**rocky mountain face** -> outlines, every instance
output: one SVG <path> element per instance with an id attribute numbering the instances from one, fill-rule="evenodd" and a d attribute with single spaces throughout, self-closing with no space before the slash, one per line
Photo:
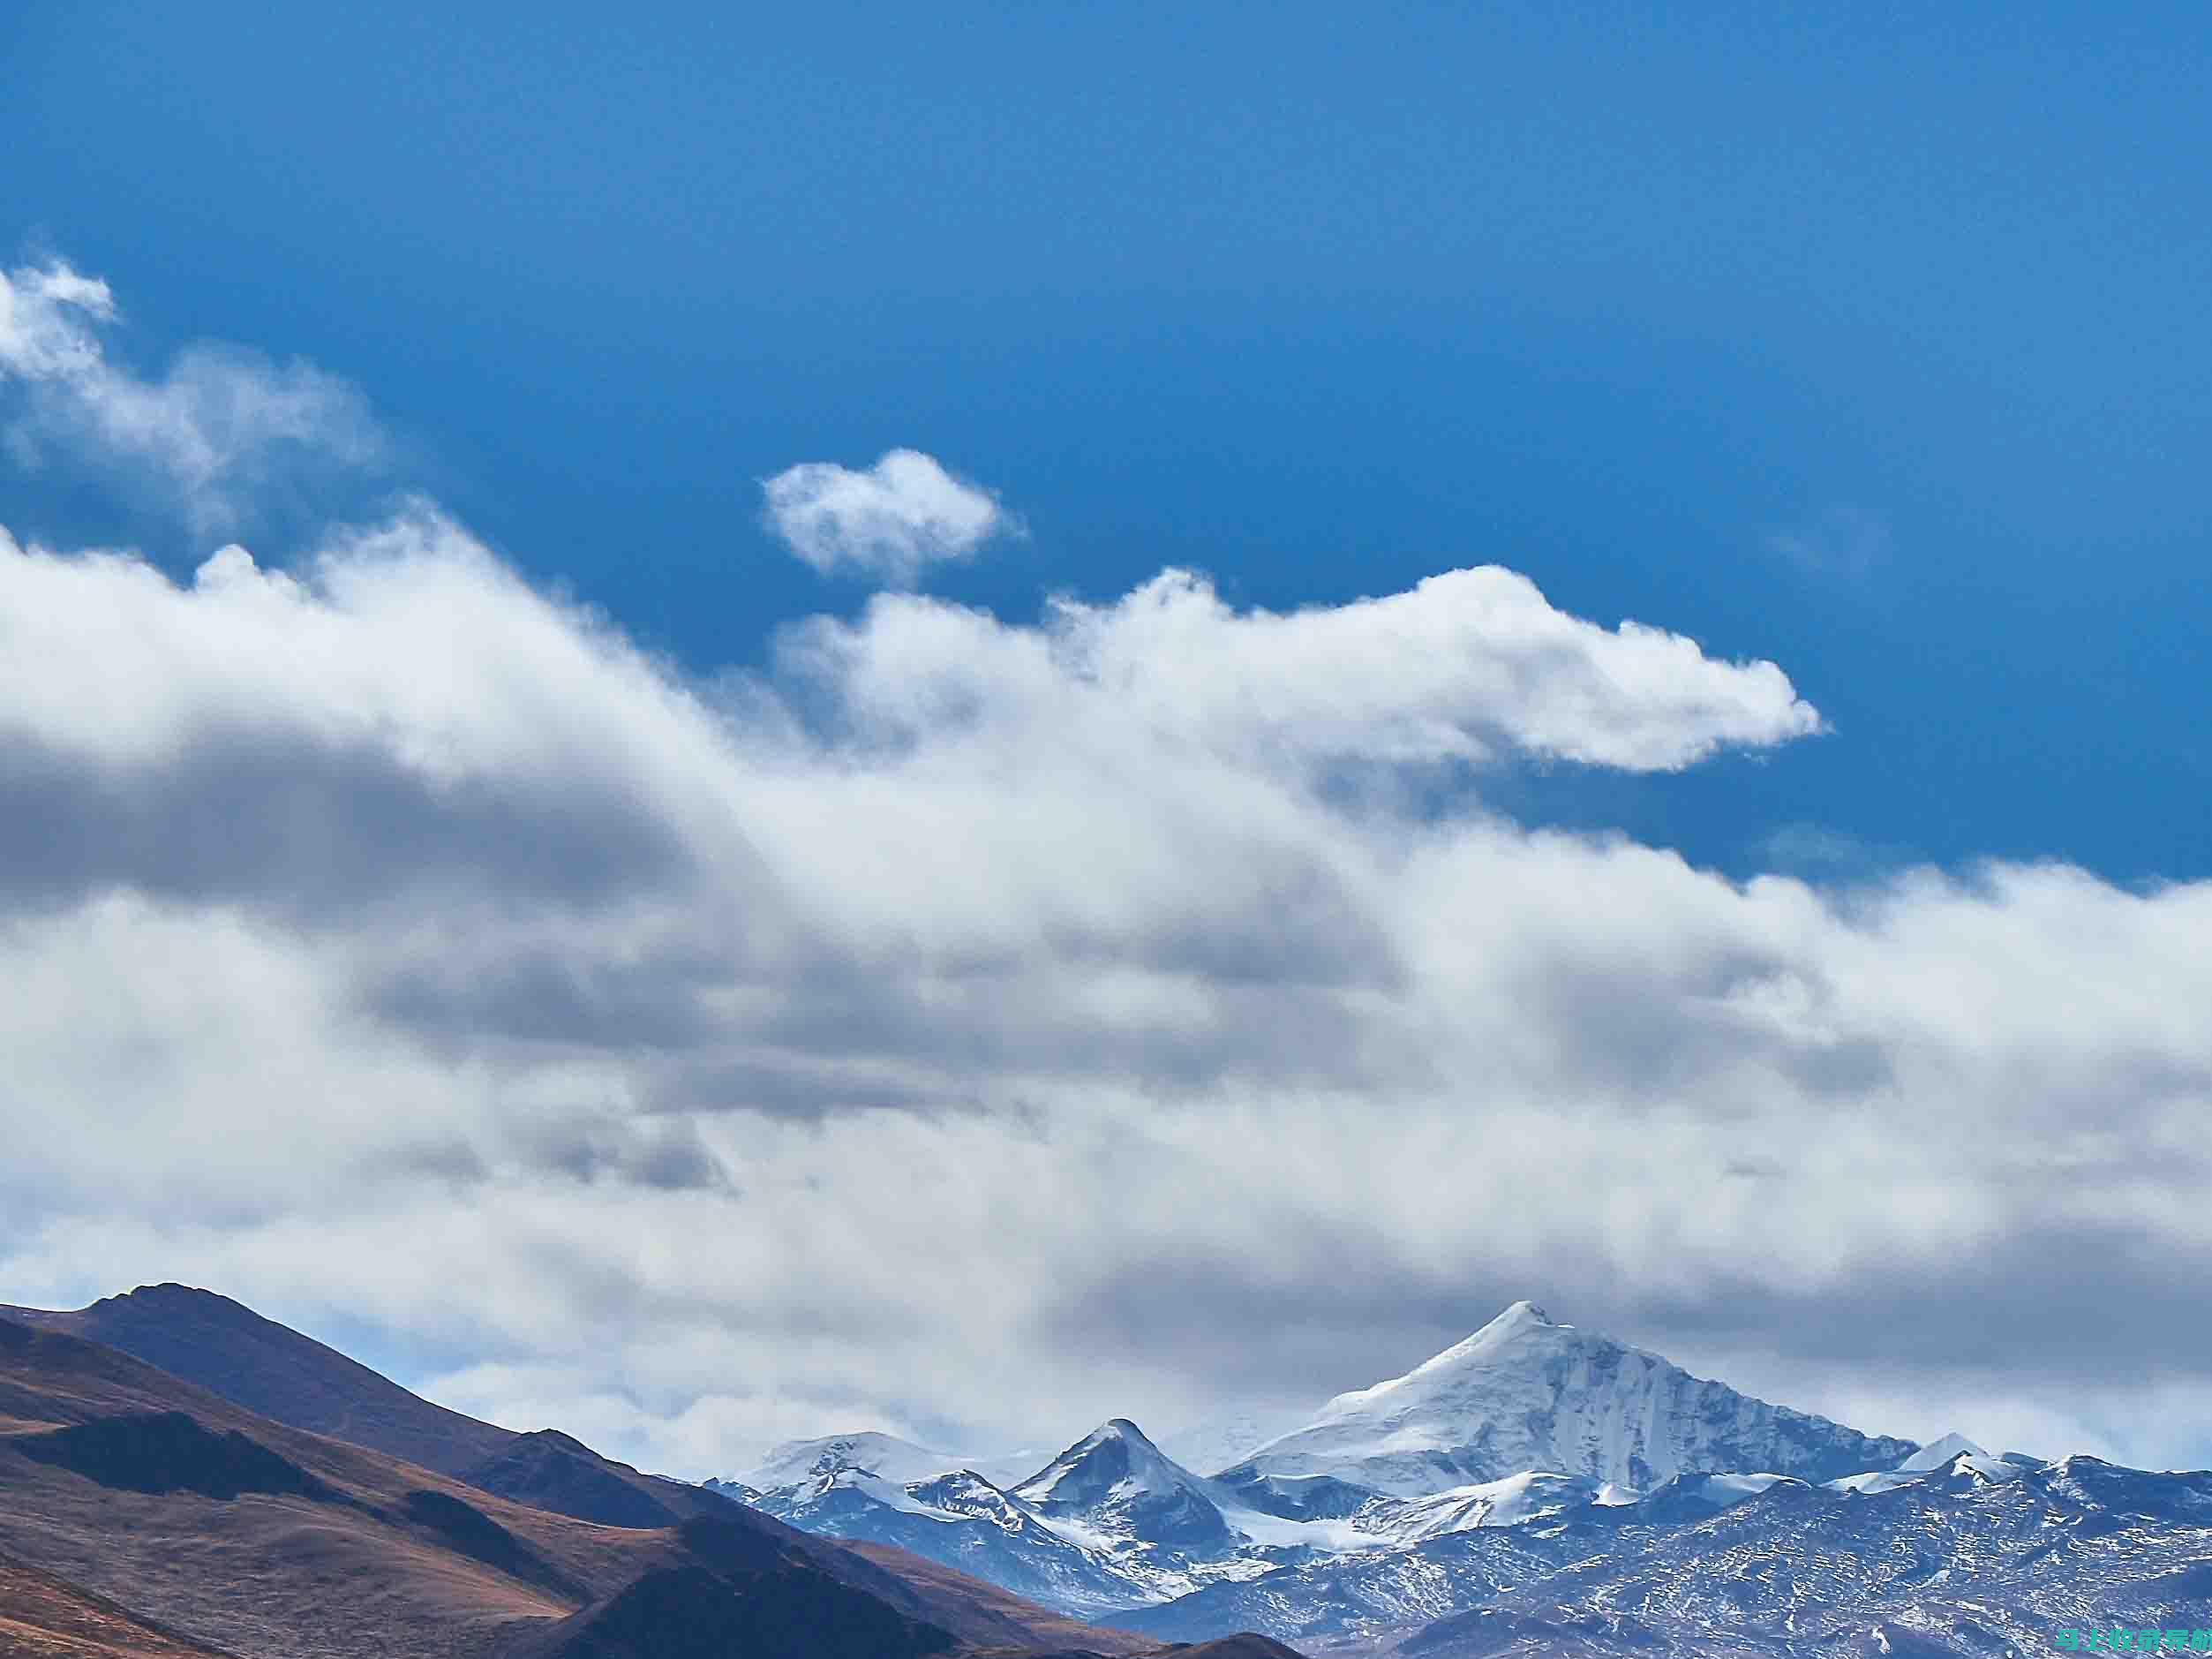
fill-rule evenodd
<path id="1" fill-rule="evenodd" d="M 1957 1656 L 2048 1651 L 2052 1630 L 2118 1622 L 2159 1626 L 2212 1627 L 2212 1474 L 2152 1474 L 2077 1458 L 1987 1478 L 1961 1460 L 1877 1495 L 1786 1480 L 1691 1519 L 1665 1503 L 1595 1506 L 1530 1525 L 1465 1532 L 1221 1586 L 1115 1620 L 1148 1635 L 1185 1640 L 1228 1625 L 1267 1630 L 1283 1640 L 1462 1659 L 1507 1653 L 1759 1654 L 1780 1658 L 1891 1651 Z"/>

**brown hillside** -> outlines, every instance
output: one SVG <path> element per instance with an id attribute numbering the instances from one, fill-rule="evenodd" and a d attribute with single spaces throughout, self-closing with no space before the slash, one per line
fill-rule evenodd
<path id="1" fill-rule="evenodd" d="M 192 1642 L 147 1623 L 115 1603 L 22 1564 L 0 1557 L 0 1659 L 224 1659 L 218 1650 Z"/>
<path id="2" fill-rule="evenodd" d="M 0 1555 L 21 1564 L 0 1606 L 19 1649 L 49 1659 L 102 1653 L 94 1636 L 41 1633 L 67 1593 L 141 1640 L 149 1659 L 221 1650 L 245 1659 L 332 1659 L 369 1653 L 397 1659 L 619 1659 L 655 1627 L 767 1654 L 804 1627 L 848 1644 L 805 1648 L 818 1658 L 991 1649 L 1145 1652 L 1141 1640 L 1092 1629 L 899 1550 L 853 1551 L 705 1494 L 707 1513 L 661 1528 L 608 1527 L 516 1503 L 381 1452 L 271 1421 L 120 1352 L 60 1331 L 0 1320 Z M 591 1454 L 562 1437 L 511 1437 L 561 1455 Z"/>
<path id="3" fill-rule="evenodd" d="M 553 1430 L 525 1435 L 434 1405 L 328 1346 L 214 1293 L 166 1283 L 102 1300 L 81 1310 L 56 1311 L 0 1307 L 0 1318 L 100 1343 L 193 1384 L 263 1418 L 391 1455 L 538 1508 L 613 1526 L 658 1527 L 712 1510 L 720 1501 L 711 1495 L 642 1474 Z"/>

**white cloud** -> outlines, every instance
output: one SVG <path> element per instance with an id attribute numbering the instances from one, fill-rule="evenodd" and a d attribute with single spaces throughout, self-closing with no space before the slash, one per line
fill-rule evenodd
<path id="1" fill-rule="evenodd" d="M 967 558 L 994 537 L 1021 534 L 1020 522 L 1004 509 L 991 492 L 949 472 L 932 456 L 910 449 L 891 449 L 867 471 L 855 471 L 831 463 L 802 463 L 764 481 L 768 524 L 798 557 L 825 576 L 846 569 L 896 585 L 911 585 L 929 563 Z"/>
<path id="2" fill-rule="evenodd" d="M 2047 1358 L 2031 1313 L 2155 1331 L 2180 1316 L 2212 1246 L 2202 1208 L 2212 888 L 2128 894 L 2065 868 L 1993 868 L 1965 883 L 1924 871 L 1846 900 L 1779 878 L 1739 886 L 1632 843 L 1532 834 L 1477 811 L 1438 819 L 1332 787 L 1324 762 L 1389 768 L 1529 750 L 1642 768 L 1810 730 L 1815 720 L 1772 667 L 1718 664 L 1676 638 L 1564 618 L 1507 572 L 1461 572 L 1393 597 L 1287 617 L 1234 611 L 1184 576 L 1027 628 L 908 595 L 792 634 L 774 676 L 716 701 L 591 619 L 529 589 L 450 523 L 425 511 L 278 575 L 228 549 L 181 588 L 131 558 L 0 548 L 0 976 L 33 992 L 0 1007 L 7 1142 L 0 1277 L 11 1295 L 87 1295 L 147 1278 L 199 1278 L 308 1319 L 338 1309 L 448 1346 L 476 1404 L 541 1419 L 562 1405 L 616 1437 L 613 1391 L 636 1403 L 626 1451 L 698 1472 L 730 1466 L 760 1437 L 867 1420 L 1034 1442 L 1116 1410 L 1181 1416 L 1217 1394 L 1360 1382 L 1524 1290 L 1650 1342 L 1704 1343 L 1713 1308 L 1848 1404 L 1866 1344 L 1975 1342 L 1986 1362 L 1892 1429 L 1950 1422 L 1945 1400 L 2125 1422 L 2133 1396 Z M 2203 1344 L 2171 1338 L 2156 1399 L 2212 1371 Z M 2179 1423 L 2141 1431 L 2134 1454 L 2181 1456 Z"/>
<path id="3" fill-rule="evenodd" d="M 90 373 L 99 366 L 100 353 L 87 324 L 110 321 L 116 314 L 112 295 L 105 282 L 84 277 L 63 265 L 23 268 L 0 276 L 0 372 L 29 379 L 64 379 Z"/>
<path id="4" fill-rule="evenodd" d="M 1042 720 L 1058 732 L 1109 728 L 1208 758 L 1302 769 L 1333 761 L 1400 765 L 1490 762 L 1510 751 L 1636 771 L 1677 770 L 1725 746 L 1766 747 L 1818 732 L 1821 720 L 1772 662 L 1732 664 L 1707 658 L 1692 640 L 1629 622 L 1612 632 L 1554 609 L 1528 578 L 1494 565 L 1435 575 L 1405 593 L 1287 614 L 1231 611 L 1201 577 L 1170 569 L 1110 606 L 1055 600 L 1043 630 L 1006 630 L 988 615 L 906 597 L 879 598 L 858 628 L 820 620 L 794 634 L 786 662 L 827 682 L 856 730 L 877 740 L 919 742 L 944 729 Z"/>
<path id="5" fill-rule="evenodd" d="M 74 1301 L 161 1278 L 207 1283 L 311 1326 L 382 1324 L 493 1415 L 586 1426 L 613 1451 L 690 1474 L 729 1471 L 771 1437 L 880 1423 L 936 1444 L 1055 1443 L 1115 1411 L 1170 1423 L 1247 1397 L 1320 1396 L 1404 1368 L 1518 1296 L 1893 1432 L 2070 1433 L 2138 1460 L 2203 1461 L 2212 1110 L 2212 883 L 2132 892 L 2057 864 L 1869 877 L 1841 891 L 1774 877 L 1739 885 L 1629 840 L 1528 833 L 1467 796 L 1392 780 L 1526 756 L 1649 772 L 1809 735 L 1819 720 L 1774 664 L 1718 661 L 1680 636 L 1569 617 L 1509 571 L 1456 570 L 1402 593 L 1286 615 L 1233 610 L 1196 577 L 1170 571 L 1110 604 L 1057 606 L 1034 628 L 906 593 L 788 630 L 763 676 L 695 684 L 598 619 L 536 591 L 427 505 L 278 573 L 228 547 L 181 585 L 126 554 L 0 548 L 0 1301 Z M 5 348 L 26 363 L 71 351 L 11 313 Z"/>
<path id="6" fill-rule="evenodd" d="M 118 315 L 109 285 L 58 263 L 0 274 L 0 384 L 14 382 L 24 406 L 7 428 L 8 445 L 19 461 L 36 468 L 56 456 L 117 471 L 136 490 L 155 494 L 184 512 L 196 531 L 220 532 L 237 528 L 248 504 L 271 491 L 287 469 L 360 468 L 375 464 L 387 446 L 358 393 L 346 383 L 301 362 L 278 364 L 237 348 L 201 343 L 184 350 L 159 379 L 145 379 L 109 357 L 101 334 Z"/>

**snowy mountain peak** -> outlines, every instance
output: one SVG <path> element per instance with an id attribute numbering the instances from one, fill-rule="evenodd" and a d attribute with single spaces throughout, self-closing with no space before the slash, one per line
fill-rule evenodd
<path id="1" fill-rule="evenodd" d="M 1202 1485 L 1196 1477 L 1172 1462 L 1127 1418 L 1112 1418 L 1061 1453 L 1054 1461 L 1014 1489 L 1016 1496 L 1039 1504 L 1087 1507 L 1114 1488 L 1132 1491 L 1172 1491 L 1186 1485 L 1195 1489 Z"/>
<path id="2" fill-rule="evenodd" d="M 1290 1482 L 1325 1479 L 1400 1497 L 1417 1497 L 1533 1470 L 1551 1471 L 1646 1491 L 1675 1476 L 1754 1469 L 1817 1481 L 1892 1465 L 1916 1450 L 1912 1442 L 1868 1437 L 1841 1425 L 1765 1403 L 1689 1375 L 1659 1356 L 1552 1318 L 1532 1302 L 1516 1301 L 1477 1331 L 1403 1376 L 1335 1397 L 1306 1427 L 1265 1444 L 1221 1479 L 1255 1504 Z"/>
<path id="3" fill-rule="evenodd" d="M 760 1465 L 739 1475 L 737 1482 L 764 1492 L 803 1482 L 823 1481 L 846 1470 L 859 1470 L 898 1485 L 958 1469 L 962 1459 L 890 1436 L 872 1431 L 787 1442 L 775 1448 Z"/>
<path id="4" fill-rule="evenodd" d="M 1086 1540 L 1119 1548 L 1137 1543 L 1175 1550 L 1221 1548 L 1234 1537 L 1207 1482 L 1166 1457 L 1132 1421 L 1117 1417 L 1100 1426 L 1013 1490 L 1015 1496 L 1060 1524 L 1078 1523 Z"/>
<path id="5" fill-rule="evenodd" d="M 1515 1302 L 1467 1338 L 1433 1355 L 1405 1375 L 1335 1396 L 1325 1404 L 1314 1421 L 1318 1424 L 1362 1417 L 1379 1408 L 1387 1409 L 1398 1404 L 1393 1396 L 1434 1391 L 1459 1374 L 1507 1363 L 1532 1346 L 1559 1342 L 1576 1331 L 1576 1327 L 1556 1323 L 1535 1302 L 1524 1299 Z M 1263 1446 L 1256 1456 L 1264 1456 L 1270 1448 Z"/>
<path id="6" fill-rule="evenodd" d="M 1962 1435 L 1954 1432 L 1918 1449 L 1910 1456 L 1898 1463 L 1894 1467 L 1900 1472 L 1930 1471 L 1944 1467 L 1962 1453 L 1976 1459 L 1988 1457 L 1985 1450 Z"/>
<path id="7" fill-rule="evenodd" d="M 1408 1376 L 1419 1376 L 1454 1369 L 1470 1361 L 1493 1355 L 1523 1343 L 1545 1340 L 1550 1333 L 1573 1331 L 1576 1327 L 1556 1323 L 1533 1301 L 1524 1300 L 1516 1301 L 1471 1335 L 1426 1361 Z"/>

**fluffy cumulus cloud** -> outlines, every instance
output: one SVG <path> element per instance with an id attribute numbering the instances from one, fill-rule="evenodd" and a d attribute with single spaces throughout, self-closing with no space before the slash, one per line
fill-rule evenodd
<path id="1" fill-rule="evenodd" d="M 1393 596 L 1284 615 L 1236 610 L 1187 573 L 1024 625 L 906 592 L 786 630 L 762 673 L 695 682 L 511 570 L 426 504 L 275 571 L 230 546 L 180 584 L 126 553 L 0 547 L 0 1301 L 72 1301 L 158 1278 L 211 1284 L 317 1330 L 377 1328 L 436 1394 L 528 1428 L 552 1421 L 678 1473 L 726 1472 L 779 1435 L 874 1426 L 971 1447 L 1064 1442 L 1112 1412 L 1166 1429 L 1230 1403 L 1308 1399 L 1405 1368 L 1519 1296 L 1867 1429 L 2201 1462 L 2212 1354 L 2199 1291 L 2211 1262 L 2211 886 L 2125 890 L 2057 864 L 1922 872 L 1832 890 L 1778 876 L 1737 884 L 1629 840 L 1533 833 L 1481 807 L 1484 770 L 1528 758 L 1648 771 L 1807 738 L 1820 722 L 1774 664 L 1717 660 L 1675 634 L 1568 617 L 1509 571 L 1459 569 Z M 1473 788 L 1416 787 L 1445 766 Z"/>
<path id="2" fill-rule="evenodd" d="M 235 530 L 271 493 L 292 489 L 323 474 L 372 466 L 384 456 L 387 443 L 358 393 L 347 383 L 304 363 L 278 364 L 237 348 L 202 344 L 184 351 L 160 377 L 145 377 L 109 355 L 104 338 L 119 317 L 109 284 L 57 262 L 0 273 L 0 390 L 13 394 L 0 434 L 14 463 L 36 469 L 58 460 L 93 468 L 110 482 L 181 512 L 201 532 Z"/>
<path id="3" fill-rule="evenodd" d="M 763 482 L 768 525 L 798 557 L 824 575 L 848 571 L 895 585 L 910 586 L 929 563 L 967 558 L 994 537 L 1022 534 L 1022 524 L 985 488 L 953 475 L 929 455 L 902 448 L 887 452 L 873 467 L 860 471 L 826 462 L 794 465 Z"/>
<path id="4" fill-rule="evenodd" d="M 1147 742 L 1246 766 L 1308 774 L 1327 765 L 1416 768 L 1526 754 L 1638 771 L 1677 770 L 1725 746 L 1765 747 L 1818 731 L 1821 720 L 1775 664 L 1716 662 L 1689 639 L 1629 622 L 1611 631 L 1556 611 L 1527 577 L 1495 566 L 1433 576 L 1408 593 L 1287 615 L 1232 612 L 1201 577 L 1171 569 L 1110 606 L 1054 600 L 1041 630 L 1006 630 L 988 615 L 913 599 L 880 599 L 859 629 L 821 621 L 795 630 L 786 662 L 823 682 L 849 730 L 875 743 L 922 743 L 952 726 L 985 732 L 1028 723 L 1142 733 Z"/>

